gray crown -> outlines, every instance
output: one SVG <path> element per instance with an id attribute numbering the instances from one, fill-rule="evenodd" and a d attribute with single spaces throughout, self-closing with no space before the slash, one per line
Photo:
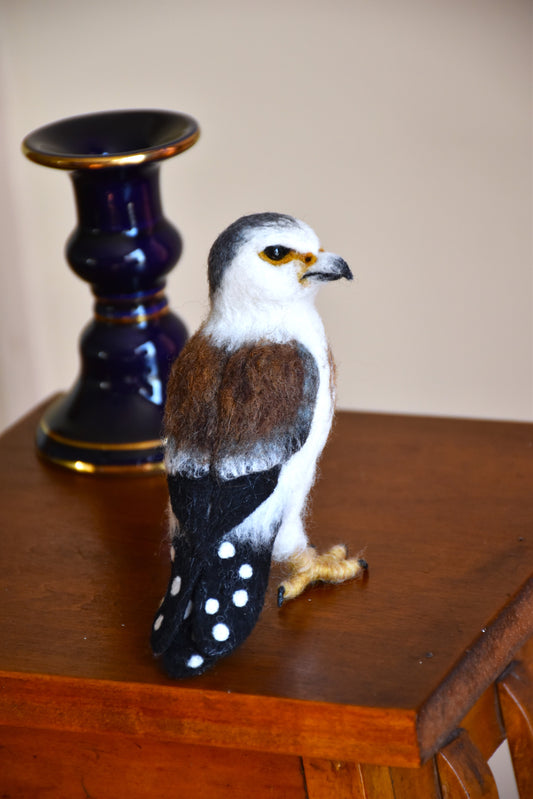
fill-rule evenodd
<path id="1" fill-rule="evenodd" d="M 287 228 L 298 224 L 296 219 L 289 215 L 270 212 L 264 212 L 240 217 L 222 232 L 215 241 L 211 248 L 208 258 L 208 276 L 210 295 L 211 297 L 220 286 L 225 269 L 233 260 L 239 248 L 253 230 L 263 227 L 276 227 Z"/>

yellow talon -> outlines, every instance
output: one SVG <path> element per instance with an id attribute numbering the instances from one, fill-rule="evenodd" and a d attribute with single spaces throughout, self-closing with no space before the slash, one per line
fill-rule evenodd
<path id="1" fill-rule="evenodd" d="M 346 558 L 347 553 L 345 545 L 335 545 L 327 552 L 319 555 L 313 547 L 308 547 L 304 551 L 293 556 L 288 562 L 291 574 L 280 586 L 278 590 L 278 605 L 281 606 L 285 600 L 297 597 L 311 584 L 317 582 L 340 583 L 356 577 L 369 567 L 363 558 Z"/>

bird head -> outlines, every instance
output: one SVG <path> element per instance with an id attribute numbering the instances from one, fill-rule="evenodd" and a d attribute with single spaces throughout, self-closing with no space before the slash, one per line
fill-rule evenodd
<path id="1" fill-rule="evenodd" d="M 217 238 L 209 254 L 208 267 L 211 300 L 214 304 L 220 296 L 224 296 L 226 301 L 231 298 L 232 303 L 252 302 L 258 305 L 292 302 L 304 298 L 313 299 L 320 284 L 324 282 L 344 278 L 351 280 L 353 276 L 347 264 L 341 257 L 321 250 L 318 238 L 312 229 L 303 222 L 287 215 L 272 213 L 264 213 L 242 217 L 232 224 Z"/>

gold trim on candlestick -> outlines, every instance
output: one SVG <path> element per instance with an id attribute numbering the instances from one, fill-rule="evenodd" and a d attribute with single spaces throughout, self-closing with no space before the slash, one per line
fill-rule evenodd
<path id="1" fill-rule="evenodd" d="M 165 146 L 149 148 L 142 151 L 100 155 L 85 155 L 63 154 L 39 151 L 28 146 L 25 139 L 22 144 L 22 151 L 27 158 L 41 165 L 68 170 L 87 169 L 95 169 L 133 165 L 138 165 L 144 163 L 161 160 L 177 155 L 193 146 L 201 133 L 197 130 L 187 137 L 178 141 Z"/>
<path id="2" fill-rule="evenodd" d="M 115 317 L 102 315 L 95 312 L 94 317 L 97 320 L 105 323 L 122 325 L 131 324 L 139 324 L 164 316 L 170 312 L 168 305 L 167 306 L 152 313 L 142 314 L 138 314 L 128 317 Z"/>
<path id="3" fill-rule="evenodd" d="M 68 460 L 52 457 L 41 451 L 38 451 L 39 456 L 44 460 L 75 472 L 82 474 L 101 474 L 128 475 L 163 474 L 165 470 L 163 462 L 144 463 L 129 465 L 97 465 L 79 460 Z"/>
<path id="4" fill-rule="evenodd" d="M 140 451 L 154 449 L 162 447 L 163 443 L 161 439 L 136 442 L 115 443 L 93 442 L 83 441 L 71 439 L 52 430 L 46 421 L 43 418 L 40 422 L 40 429 L 47 437 L 58 442 L 69 446 L 102 451 Z"/>

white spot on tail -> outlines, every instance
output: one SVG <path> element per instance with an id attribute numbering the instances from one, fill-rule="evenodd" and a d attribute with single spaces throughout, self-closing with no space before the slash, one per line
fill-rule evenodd
<path id="1" fill-rule="evenodd" d="M 215 639 L 220 642 L 224 642 L 229 638 L 230 632 L 229 628 L 225 624 L 219 623 L 213 627 L 212 634 Z"/>
<path id="2" fill-rule="evenodd" d="M 200 667 L 204 662 L 204 658 L 198 654 L 193 654 L 187 662 L 187 666 L 190 668 L 196 669 Z"/>
<path id="3" fill-rule="evenodd" d="M 252 577 L 253 573 L 253 569 L 251 565 L 246 563 L 242 565 L 241 566 L 239 570 L 239 576 L 243 579 L 249 579 Z"/>
<path id="4" fill-rule="evenodd" d="M 213 615 L 217 613 L 219 609 L 219 601 L 215 598 L 208 598 L 205 604 L 205 612 L 210 615 Z"/>
<path id="5" fill-rule="evenodd" d="M 232 558 L 235 554 L 236 551 L 234 546 L 230 541 L 222 542 L 218 550 L 218 555 L 221 559 L 225 559 Z"/>

